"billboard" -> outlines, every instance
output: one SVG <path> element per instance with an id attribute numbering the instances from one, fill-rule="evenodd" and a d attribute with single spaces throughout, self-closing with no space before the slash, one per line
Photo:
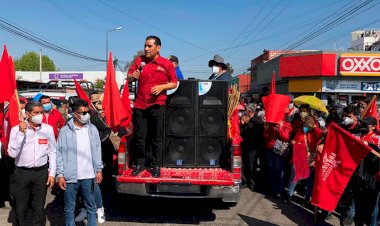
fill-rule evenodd
<path id="1" fill-rule="evenodd" d="M 49 80 L 56 80 L 69 79 L 73 80 L 71 79 L 83 79 L 83 73 L 49 73 Z"/>
<path id="2" fill-rule="evenodd" d="M 340 63 L 339 67 L 340 71 L 340 74 L 344 76 L 380 76 L 380 54 L 363 54 L 359 53 L 361 54 L 342 54 L 339 61 Z"/>
<path id="3" fill-rule="evenodd" d="M 336 54 L 325 53 L 321 53 L 315 54 L 307 54 L 288 56 L 282 56 L 280 59 L 280 75 L 282 78 L 295 77 L 301 77 L 324 76 L 336 76 Z"/>

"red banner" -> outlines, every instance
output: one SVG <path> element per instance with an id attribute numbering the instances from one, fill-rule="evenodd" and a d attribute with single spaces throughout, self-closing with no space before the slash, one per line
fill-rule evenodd
<path id="1" fill-rule="evenodd" d="M 296 182 L 300 180 L 301 179 L 305 179 L 309 177 L 310 170 L 309 167 L 308 162 L 306 145 L 304 144 L 295 143 L 293 146 L 293 161 L 295 173 L 295 177 L 293 181 L 294 182 Z"/>
<path id="2" fill-rule="evenodd" d="M 348 182 L 353 173 L 360 162 L 372 149 L 368 146 L 364 144 L 358 139 L 332 122 L 329 127 L 324 148 L 315 165 L 315 177 L 311 203 L 322 209 L 333 212 L 340 198 L 343 193 Z"/>

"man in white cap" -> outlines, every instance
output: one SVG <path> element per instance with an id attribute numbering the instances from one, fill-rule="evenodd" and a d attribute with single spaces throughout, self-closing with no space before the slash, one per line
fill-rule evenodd
<path id="1" fill-rule="evenodd" d="M 230 84 L 232 78 L 230 74 L 226 71 L 227 67 L 227 66 L 224 62 L 224 58 L 218 55 L 215 55 L 213 59 L 209 61 L 208 66 L 212 68 L 212 74 L 209 78 L 209 80 L 220 80 L 229 81 Z"/>

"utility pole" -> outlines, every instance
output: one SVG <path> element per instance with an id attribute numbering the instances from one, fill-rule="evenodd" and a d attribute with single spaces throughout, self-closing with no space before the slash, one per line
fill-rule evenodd
<path id="1" fill-rule="evenodd" d="M 39 59 L 39 63 L 40 75 L 40 81 L 42 84 L 42 50 L 40 49 Z"/>

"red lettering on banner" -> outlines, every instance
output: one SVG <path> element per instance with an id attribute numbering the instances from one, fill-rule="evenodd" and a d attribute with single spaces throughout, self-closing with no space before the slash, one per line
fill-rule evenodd
<path id="1" fill-rule="evenodd" d="M 38 143 L 41 144 L 48 144 L 48 139 L 38 139 Z"/>
<path id="2" fill-rule="evenodd" d="M 375 75 L 380 75 L 380 55 L 368 56 L 349 56 L 341 55 L 340 60 L 340 73 L 343 75 L 362 75 L 368 73 L 366 74 Z"/>

